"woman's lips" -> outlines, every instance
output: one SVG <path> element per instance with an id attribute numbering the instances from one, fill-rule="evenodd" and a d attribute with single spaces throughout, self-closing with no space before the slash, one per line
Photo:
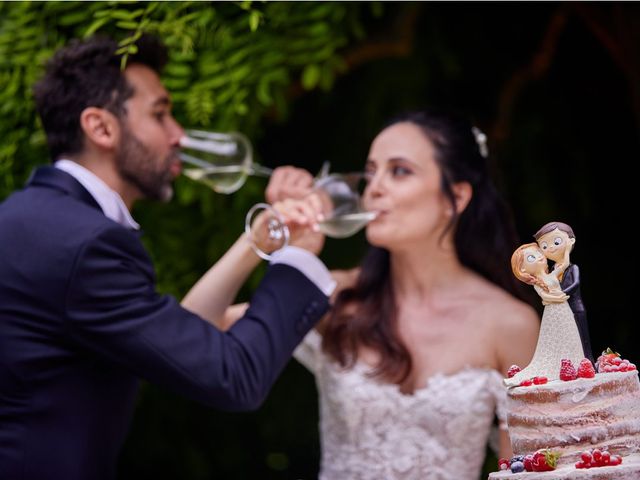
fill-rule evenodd
<path id="1" fill-rule="evenodd" d="M 385 215 L 388 213 L 386 210 L 377 209 L 373 208 L 371 208 L 367 210 L 376 214 L 374 218 L 370 221 L 373 222 L 375 222 L 379 220 Z"/>

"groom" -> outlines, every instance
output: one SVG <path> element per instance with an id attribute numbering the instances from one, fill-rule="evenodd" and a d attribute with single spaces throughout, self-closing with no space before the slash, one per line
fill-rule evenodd
<path id="1" fill-rule="evenodd" d="M 172 116 L 170 97 L 158 78 L 167 53 L 159 41 L 143 37 L 138 43 L 138 51 L 121 71 L 117 41 L 96 38 L 70 44 L 56 54 L 35 90 L 36 105 L 43 124 L 54 165 L 37 168 L 24 190 L 16 192 L 0 205 L 0 478 L 4 480 L 31 479 L 97 480 L 115 478 L 117 455 L 129 427 L 140 376 L 212 407 L 231 410 L 257 409 L 298 343 L 328 309 L 328 297 L 334 285 L 326 268 L 312 253 L 291 247 L 280 252 L 256 291 L 245 315 L 226 333 L 202 320 L 209 314 L 204 307 L 198 315 L 181 307 L 174 298 L 156 292 L 154 267 L 141 242 L 139 228 L 129 210 L 141 197 L 166 201 L 172 196 L 172 180 L 181 172 L 177 146 L 184 131 Z M 206 278 L 193 288 L 208 288 Z"/>
<path id="2" fill-rule="evenodd" d="M 568 259 L 575 243 L 575 234 L 570 226 L 561 222 L 549 222 L 533 235 L 535 239 L 547 259 L 558 264 Z M 580 295 L 580 279 L 578 266 L 574 264 L 569 264 L 566 269 L 561 279 L 561 287 L 563 292 L 570 296 L 568 302 L 574 316 L 580 336 L 585 356 L 593 363 L 594 359 L 592 354 L 585 308 Z"/>

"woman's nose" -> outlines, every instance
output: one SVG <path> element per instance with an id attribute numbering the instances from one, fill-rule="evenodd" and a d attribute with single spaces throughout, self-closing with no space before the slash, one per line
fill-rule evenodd
<path id="1" fill-rule="evenodd" d="M 381 173 L 377 173 L 369 176 L 367 185 L 364 192 L 365 196 L 378 196 L 382 194 L 384 190 L 383 179 Z"/>

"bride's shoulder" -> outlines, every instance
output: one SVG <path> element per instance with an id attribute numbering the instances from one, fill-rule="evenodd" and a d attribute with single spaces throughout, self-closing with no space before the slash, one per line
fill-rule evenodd
<path id="1" fill-rule="evenodd" d="M 534 308 L 528 304 L 516 298 L 500 287 L 487 281 L 486 289 L 478 289 L 478 298 L 482 298 L 479 302 L 478 311 L 490 336 L 494 341 L 496 360 L 499 371 L 506 372 L 509 366 L 515 364 L 523 366 L 528 364 L 536 345 L 540 323 L 540 317 Z"/>
<path id="2" fill-rule="evenodd" d="M 482 279 L 484 284 L 476 290 L 478 300 L 480 304 L 478 309 L 490 312 L 491 321 L 496 323 L 496 327 L 500 329 L 508 328 L 523 329 L 529 330 L 537 328 L 539 321 L 539 316 L 533 307 L 525 302 L 518 299 L 502 288 L 486 280 Z"/>

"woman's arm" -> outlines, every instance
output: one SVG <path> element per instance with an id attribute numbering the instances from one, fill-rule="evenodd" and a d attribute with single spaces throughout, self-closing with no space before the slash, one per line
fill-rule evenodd
<path id="1" fill-rule="evenodd" d="M 553 303 L 560 303 L 566 301 L 569 297 L 560 290 L 558 289 L 551 289 L 549 292 L 545 291 L 537 285 L 534 285 L 534 288 L 542 300 L 543 305 L 547 305 Z"/>
<path id="2" fill-rule="evenodd" d="M 562 262 L 559 262 L 554 265 L 554 268 L 551 273 L 555 275 L 558 280 L 570 264 L 570 252 L 568 247 L 565 251 L 564 256 Z"/>
<path id="3" fill-rule="evenodd" d="M 533 356 L 537 342 L 540 324 L 540 318 L 536 311 L 526 303 L 517 301 L 514 306 L 496 313 L 496 318 L 500 320 L 494 326 L 494 336 L 496 343 L 497 364 L 500 372 L 506 377 L 508 369 L 513 365 L 517 365 L 523 368 L 528 365 Z M 502 340 L 506 338 L 510 339 L 507 343 Z"/>
<path id="4" fill-rule="evenodd" d="M 227 312 L 242 285 L 260 262 L 260 258 L 255 253 L 251 247 L 251 240 L 243 233 L 234 244 L 216 264 L 212 266 L 202 278 L 194 285 L 181 302 L 183 307 L 197 314 L 220 329 L 226 330 L 241 316 L 246 307 L 233 307 Z M 292 243 L 317 253 L 322 248 L 323 240 L 322 235 L 311 233 L 309 226 L 315 222 L 317 207 L 312 199 L 306 201 L 283 201 L 283 213 L 292 233 Z M 305 170 L 288 166 L 276 168 L 271 178 L 266 193 L 268 200 L 274 202 L 280 199 L 299 198 L 310 192 L 313 177 Z M 260 248 L 264 251 L 272 250 L 274 246 L 270 248 Z M 265 238 L 258 241 L 268 243 Z"/>
<path id="5" fill-rule="evenodd" d="M 216 264 L 212 266 L 198 282 L 194 285 L 181 302 L 183 307 L 197 314 L 218 328 L 225 330 L 228 326 L 225 318 L 226 310 L 235 298 L 239 290 L 250 274 L 260 262 L 260 258 L 255 254 L 246 235 L 242 234 L 234 244 Z"/>
<path id="6" fill-rule="evenodd" d="M 513 451 L 511 447 L 510 440 L 507 430 L 500 429 L 499 432 L 500 437 L 499 438 L 499 447 L 498 458 L 511 459 L 513 455 Z"/>

